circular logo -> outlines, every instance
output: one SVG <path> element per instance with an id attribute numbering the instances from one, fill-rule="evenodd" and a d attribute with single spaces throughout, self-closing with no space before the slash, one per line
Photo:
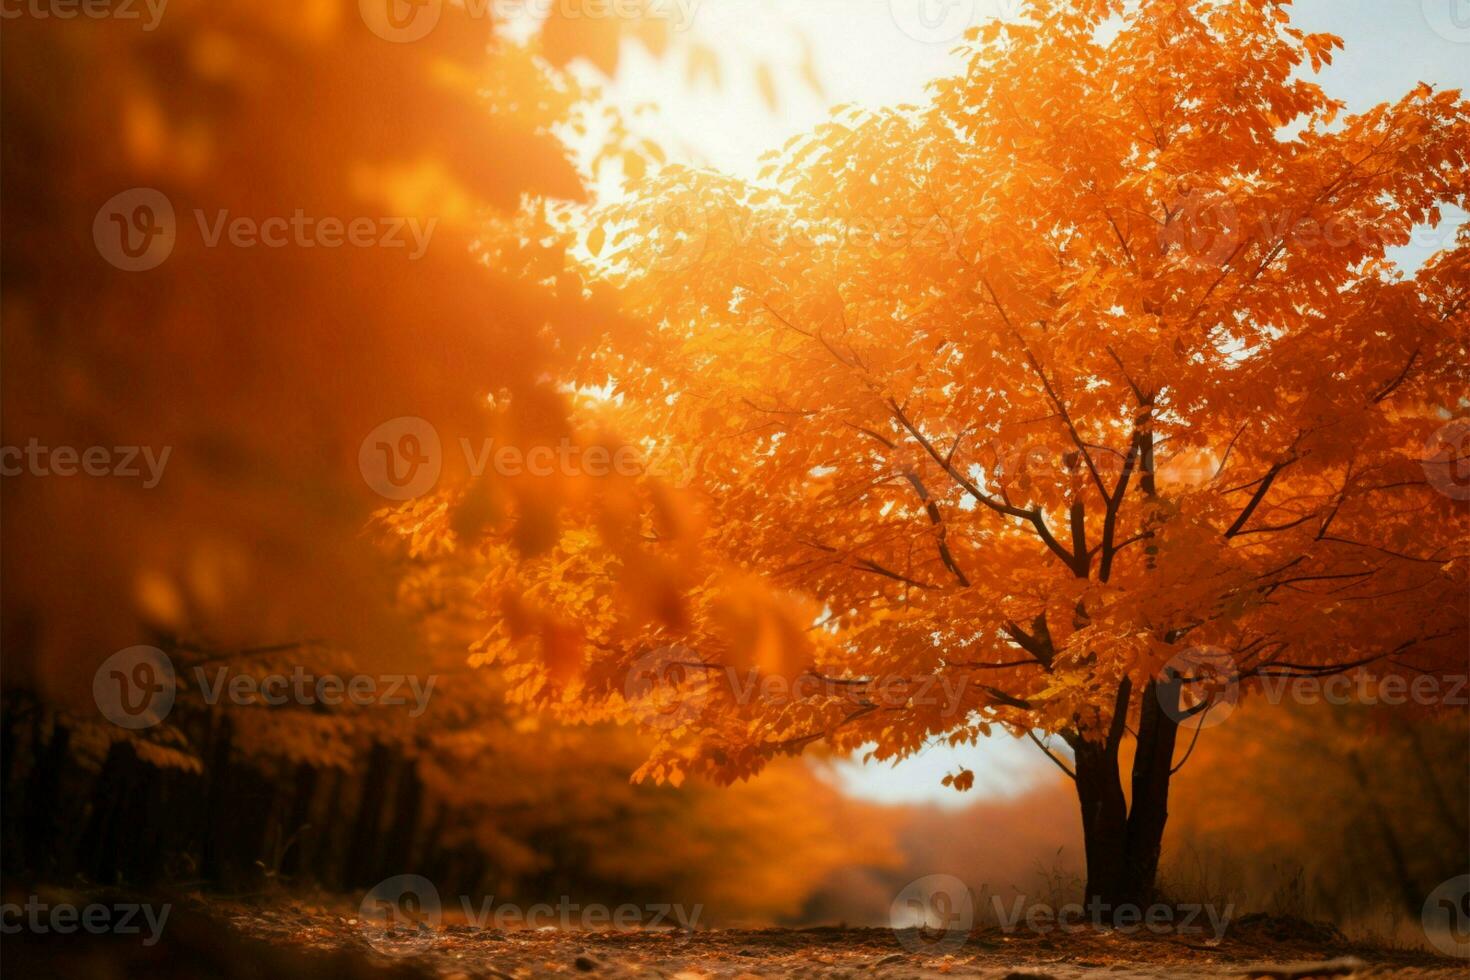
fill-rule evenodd
<path id="1" fill-rule="evenodd" d="M 177 232 L 174 209 L 168 198 L 158 190 L 150 188 L 133 188 L 114 195 L 98 210 L 93 223 L 94 242 L 101 256 L 112 265 L 125 271 L 136 272 L 153 269 L 166 260 L 174 248 Z"/>
<path id="2" fill-rule="evenodd" d="M 373 429 L 363 441 L 359 451 L 359 467 L 366 484 L 379 495 L 392 500 L 405 501 L 418 497 L 430 491 L 438 481 L 442 467 L 442 451 L 438 432 L 432 424 L 419 417 L 405 416 L 390 420 Z"/>
<path id="3" fill-rule="evenodd" d="M 1210 646 L 1195 646 L 1182 651 L 1167 662 L 1160 674 L 1160 680 L 1177 679 L 1181 682 L 1177 704 L 1166 697 L 1161 687 L 1158 694 L 1163 711 L 1181 727 L 1192 730 L 1213 727 L 1224 722 L 1234 710 L 1239 700 L 1239 670 L 1233 657 L 1221 648 Z"/>
<path id="4" fill-rule="evenodd" d="M 1066 480 L 1065 475 L 1060 472 L 1061 461 L 1045 446 L 1037 443 L 1016 443 L 996 447 L 996 460 L 994 468 L 994 480 L 1001 486 L 1027 493 L 1033 488 Z"/>
<path id="5" fill-rule="evenodd" d="M 670 731 L 692 723 L 700 717 L 708 702 L 707 669 L 693 665 L 699 663 L 699 657 L 691 648 L 676 644 L 654 649 L 639 657 L 629 669 L 625 679 L 624 698 L 633 709 L 638 724 L 661 731 Z"/>
<path id="6" fill-rule="evenodd" d="M 1160 233 L 1161 244 L 1166 251 L 1200 267 L 1219 267 L 1232 257 L 1243 239 L 1243 230 L 1238 212 L 1228 195 L 1216 190 L 1197 189 L 1177 197 L 1167 209 L 1172 216 Z"/>
<path id="7" fill-rule="evenodd" d="M 1436 490 L 1453 499 L 1470 501 L 1470 418 L 1460 418 L 1451 421 L 1436 431 L 1426 443 L 1421 463 L 1428 481 Z"/>
<path id="8" fill-rule="evenodd" d="M 1422 909 L 1422 924 L 1426 937 L 1435 948 L 1453 957 L 1470 958 L 1470 873 L 1452 878 L 1442 883 L 1431 892 Z"/>
<path id="9" fill-rule="evenodd" d="M 979 0 L 889 0 L 890 15 L 896 26 L 907 36 L 920 42 L 933 44 L 954 41 L 974 22 Z"/>
<path id="10" fill-rule="evenodd" d="M 689 268 L 700 260 L 708 243 L 709 229 L 708 217 L 702 209 L 691 203 L 673 203 L 660 208 L 649 234 L 654 246 L 653 268 L 665 272 L 679 272 Z"/>
<path id="11" fill-rule="evenodd" d="M 407 43 L 423 39 L 437 26 L 442 12 L 443 0 L 359 0 L 359 10 L 363 21 L 374 34 L 385 40 L 396 43 Z"/>
<path id="12" fill-rule="evenodd" d="M 960 879 L 948 874 L 933 874 L 912 881 L 899 892 L 890 906 L 890 927 L 900 945 L 908 951 L 929 954 L 941 954 L 958 950 L 968 940 L 974 920 L 974 902 L 970 890 Z"/>
<path id="13" fill-rule="evenodd" d="M 162 650 L 145 644 L 122 649 L 106 659 L 94 674 L 93 687 L 94 700 L 103 716 L 120 727 L 132 730 L 147 728 L 161 723 L 171 710 L 176 696 L 175 672 L 170 659 Z"/>
<path id="14" fill-rule="evenodd" d="M 433 883 L 419 875 L 406 874 L 391 877 L 377 884 L 364 898 L 359 908 L 358 926 L 369 945 L 386 955 L 407 955 L 423 951 L 436 942 L 442 917 L 440 898 Z"/>
<path id="15" fill-rule="evenodd" d="M 1421 5 L 1424 19 L 1435 33 L 1452 42 L 1461 44 L 1470 43 L 1470 3 L 1465 0 L 1422 0 Z"/>

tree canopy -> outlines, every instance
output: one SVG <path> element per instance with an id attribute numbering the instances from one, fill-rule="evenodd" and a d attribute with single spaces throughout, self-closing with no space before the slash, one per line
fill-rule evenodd
<path id="1" fill-rule="evenodd" d="M 967 36 L 965 72 L 934 84 L 927 104 L 880 111 L 847 108 L 771 157 L 757 182 L 670 168 L 593 230 L 586 247 L 646 331 L 614 336 L 579 362 L 574 413 L 583 426 L 698 458 L 673 481 L 640 480 L 569 513 L 556 535 L 528 550 L 514 511 L 490 527 L 486 603 L 511 612 L 477 647 L 521 681 L 519 696 L 575 717 L 619 717 L 649 724 L 661 741 L 642 774 L 677 781 L 690 771 L 729 781 L 815 743 L 902 757 L 936 736 L 964 742 L 994 731 L 1059 733 L 1073 748 L 1080 790 L 1124 808 L 1115 762 L 1125 732 L 1140 740 L 1131 800 L 1161 826 L 1178 727 L 1219 699 L 1205 680 L 1250 692 L 1265 679 L 1364 670 L 1376 677 L 1464 672 L 1467 631 L 1466 510 L 1459 445 L 1441 453 L 1447 425 L 1464 412 L 1470 232 L 1461 228 L 1422 269 L 1401 271 L 1389 251 L 1470 195 L 1470 103 L 1422 84 L 1398 101 L 1352 115 L 1310 78 L 1342 42 L 1292 27 L 1284 0 L 1033 0 L 1020 23 L 994 23 Z M 636 536 L 605 521 L 610 505 L 641 516 Z"/>

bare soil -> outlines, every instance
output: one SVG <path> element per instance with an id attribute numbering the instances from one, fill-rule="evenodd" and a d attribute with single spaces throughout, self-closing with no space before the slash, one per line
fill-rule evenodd
<path id="1" fill-rule="evenodd" d="M 1069 980 L 1080 977 L 1108 977 L 1117 980 L 1195 978 L 1401 977 L 1447 980 L 1469 976 L 1465 963 L 1420 952 L 1353 946 L 1330 928 L 1291 920 L 1246 917 L 1234 923 L 1224 939 L 1087 929 L 1043 935 L 987 929 L 948 939 L 920 931 L 846 927 L 629 931 L 496 929 L 457 924 L 384 933 L 370 930 L 347 907 L 277 898 L 257 901 L 224 901 L 194 897 L 173 900 L 174 911 L 160 941 L 145 948 L 136 937 L 7 935 L 2 952 L 7 976 L 268 978 L 274 980 L 314 977 L 427 978 L 666 978 L 672 980 L 734 978 L 912 978 L 975 977 L 990 980 Z"/>

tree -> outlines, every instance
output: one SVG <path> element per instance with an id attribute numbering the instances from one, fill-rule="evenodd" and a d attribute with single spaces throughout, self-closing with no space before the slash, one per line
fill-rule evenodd
<path id="1" fill-rule="evenodd" d="M 375 427 L 399 415 L 422 415 L 445 429 L 473 433 L 485 389 L 528 389 L 553 357 L 535 338 L 537 326 L 580 307 L 543 285 L 480 268 L 471 251 L 484 215 L 515 211 L 524 196 L 581 199 L 582 181 L 552 129 L 570 118 L 576 91 L 523 47 L 494 41 L 491 21 L 448 6 L 433 31 L 411 44 L 386 40 L 364 19 L 374 6 L 340 0 L 310 12 L 182 0 L 149 32 L 124 19 L 20 17 L 6 27 L 5 83 L 21 96 L 6 101 L 5 175 L 17 194 L 5 237 L 5 444 L 143 446 L 172 453 L 155 487 L 136 479 L 60 478 L 29 472 L 6 478 L 6 682 L 90 708 L 91 673 L 114 650 L 144 641 L 228 649 L 322 637 L 380 659 L 397 657 L 411 636 L 391 605 L 392 576 L 360 529 L 383 499 L 370 489 L 357 465 L 360 444 Z M 115 267 L 94 241 L 94 224 L 109 198 L 133 188 L 155 189 L 172 204 L 176 234 L 172 252 L 157 267 L 137 272 Z M 284 247 L 237 247 L 217 222 L 289 220 L 295 212 L 314 222 L 363 218 L 401 229 L 412 219 L 426 237 L 422 247 L 322 247 L 292 235 Z M 403 327 L 422 315 L 426 296 L 434 296 L 434 322 L 417 333 Z M 102 90 L 84 80 L 100 69 L 118 81 Z"/>
<path id="2" fill-rule="evenodd" d="M 1341 40 L 1292 28 L 1285 0 L 1031 0 L 1020 24 L 992 24 L 970 35 L 966 71 L 934 85 L 927 105 L 872 112 L 848 108 L 774 156 L 757 184 L 671 168 L 589 234 L 587 245 L 647 331 L 614 337 L 581 363 L 575 416 L 587 431 L 614 429 L 648 451 L 674 445 L 700 464 L 677 480 L 609 480 L 605 497 L 573 506 L 545 548 L 516 549 L 525 518 L 510 507 L 488 526 L 487 608 L 505 610 L 477 649 L 521 685 L 513 696 L 569 717 L 634 719 L 659 730 L 660 744 L 639 775 L 677 781 L 692 772 L 728 782 L 815 744 L 900 758 L 939 736 L 957 744 L 992 733 L 1058 735 L 1071 752 L 1047 752 L 1074 779 L 1084 821 L 1088 897 L 1114 906 L 1152 900 L 1172 775 L 1212 708 L 1269 680 L 1362 671 L 1377 679 L 1464 672 L 1467 631 L 1466 497 L 1451 417 L 1464 412 L 1470 233 L 1462 228 L 1424 268 L 1403 275 L 1386 252 L 1470 194 L 1470 106 L 1457 93 L 1424 86 L 1355 116 L 1303 74 L 1328 62 Z M 643 517 L 640 535 L 606 530 L 608 499 Z M 1119 748 L 1134 739 L 1126 787 Z"/>
<path id="3" fill-rule="evenodd" d="M 6 463 L 3 536 L 6 783 L 26 763 L 12 736 L 30 726 L 38 753 L 25 849 L 59 865 L 71 860 L 71 811 L 50 805 L 68 788 L 63 762 L 102 769 L 88 818 L 100 843 L 88 874 L 142 878 L 157 871 L 163 846 L 112 847 L 148 827 L 149 840 L 190 851 L 200 824 L 249 864 L 260 855 L 232 820 L 242 814 L 260 835 L 260 780 L 230 761 L 242 746 L 304 765 L 346 766 L 354 736 L 378 733 L 365 714 L 247 708 L 227 719 L 186 702 L 162 726 L 130 733 L 101 718 L 91 693 L 94 674 L 113 652 L 142 643 L 165 649 L 184 674 L 196 661 L 245 673 L 296 663 L 317 674 L 342 668 L 421 670 L 411 625 L 394 606 L 393 570 L 361 530 L 382 501 L 357 468 L 359 447 L 377 425 L 409 413 L 472 432 L 485 384 L 525 391 L 552 355 L 533 339 L 536 327 L 568 309 L 551 287 L 490 272 L 474 260 L 480 213 L 516 210 L 524 195 L 579 199 L 583 183 L 552 129 L 571 116 L 575 92 L 524 47 L 493 41 L 491 22 L 446 5 L 436 29 L 413 43 L 396 43 L 374 30 L 373 5 L 342 0 L 309 6 L 176 0 L 148 27 L 119 8 L 114 15 L 8 17 L 4 32 L 4 175 L 11 202 L 3 238 L 4 446 L 69 449 L 72 473 Z M 418 248 L 331 246 L 290 236 L 284 246 L 236 244 L 220 222 L 283 223 L 298 215 L 311 222 L 369 220 L 378 235 L 407 243 L 410 220 L 425 236 Z M 142 211 L 138 192 L 164 198 L 172 212 L 172 250 L 152 269 L 130 269 L 104 248 L 108 218 L 165 214 L 153 196 Z M 104 447 L 119 471 L 99 478 L 75 463 L 91 447 Z M 141 464 L 139 446 L 165 461 L 150 483 Z M 484 366 L 511 350 L 510 370 L 487 377 Z M 222 790 L 207 797 L 192 773 L 202 768 Z M 433 323 L 411 330 L 429 297 L 435 301 Z"/>
<path id="4" fill-rule="evenodd" d="M 514 392 L 519 420 L 554 428 L 557 408 L 539 377 L 577 347 L 576 323 L 606 321 L 558 249 L 523 242 L 516 271 L 482 264 L 475 253 L 509 224 L 533 225 L 551 206 L 585 198 L 584 178 L 558 134 L 581 121 L 585 94 L 559 66 L 579 57 L 612 72 L 625 36 L 661 53 L 670 40 L 667 20 L 554 12 L 518 44 L 486 5 L 329 2 L 303 6 L 230 0 L 174 0 L 158 12 L 100 7 L 79 18 L 36 7 L 6 18 L 3 34 L 6 223 L 0 253 L 4 270 L 3 759 L 5 871 L 139 882 L 182 871 L 220 885 L 256 884 L 257 865 L 340 887 L 382 872 L 377 859 L 432 829 L 417 814 L 440 801 L 418 779 L 418 758 L 454 739 L 504 748 L 516 735 L 488 671 L 465 677 L 463 635 L 449 657 L 418 629 L 421 602 L 398 601 L 401 566 L 362 531 L 383 502 L 359 467 L 360 446 L 384 422 L 407 414 L 431 420 L 447 437 L 479 433 L 487 391 Z M 388 672 L 446 676 L 431 717 L 342 705 L 204 703 L 193 667 L 248 677 Z M 115 652 L 142 643 L 165 650 L 183 683 L 163 724 L 129 731 L 102 717 L 92 695 L 97 669 Z M 173 209 L 173 249 L 152 269 L 121 268 L 102 246 L 110 200 L 140 188 L 162 195 Z M 268 222 L 369 220 L 386 248 L 326 239 L 267 244 Z M 491 787 L 472 819 L 500 821 L 523 855 L 548 818 Z M 70 473 L 17 465 L 11 451 L 31 445 L 71 451 Z M 528 758 L 520 780 L 549 795 L 562 791 L 558 775 Z M 120 471 L 100 478 L 77 459 L 103 447 Z M 411 39 L 380 18 L 395 11 L 429 31 Z M 263 232 L 237 245 L 224 224 L 243 219 Z M 430 838 L 421 860 L 432 867 L 446 849 Z M 163 461 L 154 475 L 141 464 L 139 446 Z M 447 451 L 442 483 L 464 478 Z"/>
<path id="5" fill-rule="evenodd" d="M 1315 684 L 1306 684 L 1300 704 L 1249 703 L 1230 716 L 1229 737 L 1203 740 L 1173 788 L 1179 812 L 1170 824 L 1166 845 L 1175 857 L 1166 871 L 1222 881 L 1257 898 L 1274 892 L 1295 898 L 1340 923 L 1380 909 L 1406 913 L 1416 921 L 1433 886 L 1460 873 L 1470 855 L 1470 718 L 1462 707 L 1454 716 L 1419 717 L 1389 704 L 1332 704 L 1314 693 Z M 1240 787 L 1228 807 L 1218 805 L 1220 786 Z M 1311 815 L 1305 820 L 1282 819 L 1291 813 Z"/>

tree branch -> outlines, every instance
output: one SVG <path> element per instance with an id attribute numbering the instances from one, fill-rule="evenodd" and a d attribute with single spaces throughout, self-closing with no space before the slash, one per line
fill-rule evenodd
<path id="1" fill-rule="evenodd" d="M 1030 729 L 1026 729 L 1026 733 L 1028 737 L 1064 774 L 1075 781 L 1076 777 L 1075 772 L 1070 769 L 1040 741 Z"/>

